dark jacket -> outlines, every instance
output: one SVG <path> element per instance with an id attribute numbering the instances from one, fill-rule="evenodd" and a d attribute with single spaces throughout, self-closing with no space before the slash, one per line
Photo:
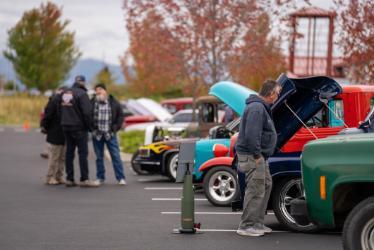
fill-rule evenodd
<path id="1" fill-rule="evenodd" d="M 66 90 L 62 93 L 61 104 L 61 124 L 64 131 L 83 131 L 92 130 L 91 122 L 92 116 L 92 109 L 90 101 L 85 88 L 78 83 L 75 83 L 70 89 Z"/>
<path id="2" fill-rule="evenodd" d="M 49 143 L 56 145 L 63 145 L 65 144 L 65 140 L 64 135 L 61 124 L 61 115 L 59 106 L 61 101 L 61 95 L 59 94 L 55 94 L 57 95 L 52 96 L 48 102 L 45 108 L 44 112 L 44 116 L 41 122 L 41 127 L 45 129 L 47 132 L 47 136 L 46 141 Z"/>
<path id="3" fill-rule="evenodd" d="M 123 124 L 124 116 L 123 110 L 120 103 L 111 95 L 109 95 L 109 104 L 111 108 L 111 127 L 111 132 L 113 132 L 115 133 L 121 129 Z M 95 102 L 97 102 L 95 95 L 91 100 L 92 112 L 92 121 L 94 118 L 94 112 Z M 98 127 L 93 125 L 93 130 L 96 130 L 97 128 Z"/>
<path id="4" fill-rule="evenodd" d="M 259 158 L 261 155 L 266 158 L 267 158 L 273 154 L 276 144 L 277 139 L 277 135 L 272 118 L 271 113 L 270 107 L 264 100 L 259 97 L 255 95 L 250 95 L 246 102 L 247 105 L 244 111 L 242 121 L 241 121 L 239 133 L 236 146 L 236 150 L 238 154 L 246 154 L 253 155 L 255 159 Z"/>

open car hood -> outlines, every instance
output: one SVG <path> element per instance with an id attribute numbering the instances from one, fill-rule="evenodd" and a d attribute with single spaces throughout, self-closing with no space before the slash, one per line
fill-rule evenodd
<path id="1" fill-rule="evenodd" d="M 321 76 L 304 78 L 292 79 L 283 74 L 277 80 L 283 87 L 279 100 L 272 107 L 273 118 L 278 137 L 277 144 L 277 148 L 279 149 L 303 126 L 302 122 L 306 123 L 310 119 L 324 106 L 324 102 L 326 103 L 342 92 L 341 86 L 334 80 L 328 77 Z M 290 86 L 293 84 L 295 88 L 292 92 Z"/>
<path id="2" fill-rule="evenodd" d="M 321 76 L 315 77 L 292 79 L 283 74 L 277 80 L 282 86 L 282 90 L 278 100 L 272 107 L 273 118 L 278 137 L 277 144 L 277 148 L 280 149 L 303 125 L 300 121 L 306 122 L 314 116 L 324 105 L 322 101 L 326 102 L 342 92 L 342 89 L 336 81 L 330 78 Z M 210 89 L 209 94 L 217 97 L 234 110 L 238 115 L 242 116 L 246 105 L 245 102 L 250 94 L 257 94 L 256 92 L 236 83 L 225 81 L 214 84 Z"/>
<path id="3" fill-rule="evenodd" d="M 231 108 L 240 116 L 243 114 L 245 106 L 245 101 L 250 94 L 258 94 L 257 92 L 236 83 L 228 81 L 223 81 L 215 84 L 210 88 L 209 94 L 216 97 L 226 104 Z"/>

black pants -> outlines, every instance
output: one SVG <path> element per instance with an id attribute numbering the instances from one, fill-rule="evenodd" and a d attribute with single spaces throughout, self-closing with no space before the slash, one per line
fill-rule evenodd
<path id="1" fill-rule="evenodd" d="M 67 180 L 74 181 L 74 159 L 76 146 L 78 149 L 79 160 L 80 170 L 81 176 L 80 181 L 84 181 L 88 179 L 89 172 L 88 169 L 88 133 L 85 131 L 64 131 L 66 142 L 66 157 L 65 161 Z"/>

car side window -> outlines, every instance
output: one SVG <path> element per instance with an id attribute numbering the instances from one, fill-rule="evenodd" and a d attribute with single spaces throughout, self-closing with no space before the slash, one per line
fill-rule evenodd
<path id="1" fill-rule="evenodd" d="M 185 114 L 181 114 L 174 116 L 173 120 L 176 122 L 191 122 L 192 120 L 192 113 L 183 113 Z"/>
<path id="2" fill-rule="evenodd" d="M 306 123 L 307 127 L 312 128 L 316 128 L 327 127 L 327 122 L 326 115 L 327 117 L 326 107 L 324 107 L 316 114 Z"/>
<path id="3" fill-rule="evenodd" d="M 332 127 L 340 127 L 344 126 L 344 109 L 343 100 L 338 99 L 336 100 L 329 101 L 328 105 L 330 109 L 329 112 L 329 126 Z"/>
<path id="4" fill-rule="evenodd" d="M 211 123 L 215 122 L 215 111 L 214 104 L 208 103 L 204 103 L 201 107 L 202 111 L 201 109 L 202 118 L 201 116 L 203 122 L 207 123 Z"/>
<path id="5" fill-rule="evenodd" d="M 370 110 L 373 109 L 374 105 L 374 98 L 371 98 L 370 101 Z"/>
<path id="6" fill-rule="evenodd" d="M 332 100 L 328 102 L 328 108 L 325 106 L 314 116 L 305 124 L 309 127 L 321 128 L 326 127 L 340 127 L 344 126 L 344 109 L 343 100 L 339 99 L 335 99 L 337 100 Z"/>

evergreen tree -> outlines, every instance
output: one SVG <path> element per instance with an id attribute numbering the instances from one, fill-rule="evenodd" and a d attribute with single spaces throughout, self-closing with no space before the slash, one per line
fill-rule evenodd
<path id="1" fill-rule="evenodd" d="M 8 47 L 4 52 L 4 56 L 12 63 L 19 79 L 23 83 L 29 88 L 35 87 L 42 91 L 55 88 L 63 82 L 81 54 L 74 44 L 74 32 L 70 32 L 66 30 L 69 20 L 61 21 L 62 10 L 50 1 L 45 4 L 41 4 L 39 8 L 35 8 L 29 11 L 26 11 L 20 21 L 14 27 L 9 30 Z"/>

